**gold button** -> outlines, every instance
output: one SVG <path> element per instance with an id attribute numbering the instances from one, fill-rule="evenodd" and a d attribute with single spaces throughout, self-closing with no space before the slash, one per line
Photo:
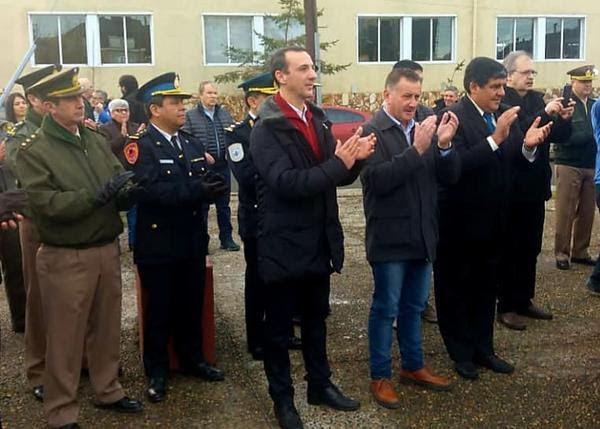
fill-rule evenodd
<path id="1" fill-rule="evenodd" d="M 167 170 L 166 172 L 168 176 L 169 175 L 171 174 L 171 170 Z"/>
<path id="2" fill-rule="evenodd" d="M 29 138 L 24 141 L 27 143 L 31 142 L 31 141 Z"/>
<path id="3" fill-rule="evenodd" d="M 156 224 L 152 224 L 151 227 L 151 229 L 157 229 L 158 225 Z"/>
<path id="4" fill-rule="evenodd" d="M 31 138 L 35 138 L 36 136 L 37 135 L 33 134 L 29 137 Z"/>
<path id="5" fill-rule="evenodd" d="M 192 176 L 192 172 L 190 172 L 188 173 L 190 177 Z"/>
<path id="6" fill-rule="evenodd" d="M 157 146 L 160 146 L 161 144 L 160 140 L 159 142 L 158 140 L 156 143 Z"/>
<path id="7" fill-rule="evenodd" d="M 22 147 L 26 147 L 28 145 L 24 142 L 22 142 L 21 145 Z"/>

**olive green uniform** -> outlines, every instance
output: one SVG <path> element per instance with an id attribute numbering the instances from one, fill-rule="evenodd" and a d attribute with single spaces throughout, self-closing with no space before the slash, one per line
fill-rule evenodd
<path id="1" fill-rule="evenodd" d="M 47 328 L 46 366 L 43 379 L 44 391 L 44 406 L 49 426 L 54 427 L 76 422 L 78 411 L 76 397 L 84 346 L 89 366 L 90 381 L 100 403 L 110 404 L 126 396 L 117 378 L 119 361 L 121 302 L 121 285 L 119 252 L 116 239 L 123 229 L 118 210 L 119 198 L 99 208 L 95 201 L 96 192 L 116 174 L 124 171 L 101 135 L 80 126 L 78 137 L 61 126 L 50 116 L 46 116 L 37 132 L 19 144 L 16 156 L 16 174 L 28 196 L 41 243 L 36 260 L 44 318 Z"/>

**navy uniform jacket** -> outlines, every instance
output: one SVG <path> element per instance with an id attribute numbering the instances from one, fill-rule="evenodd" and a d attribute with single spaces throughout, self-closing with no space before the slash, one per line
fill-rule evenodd
<path id="1" fill-rule="evenodd" d="M 201 177 L 207 172 L 204 145 L 188 133 L 179 130 L 179 140 L 183 150 L 183 155 L 153 126 L 149 125 L 146 131 L 126 145 L 123 150 L 124 166 L 135 173 L 135 179 L 144 189 L 138 201 L 135 236 L 134 263 L 170 263 L 189 258 L 201 258 L 206 255 L 208 242 L 207 225 L 202 215 L 201 204 L 207 201 L 204 195 Z"/>
<path id="2" fill-rule="evenodd" d="M 244 120 L 229 127 L 225 130 L 225 139 L 228 151 L 227 157 L 229 165 L 239 185 L 239 197 L 238 214 L 239 234 L 243 239 L 256 237 L 258 225 L 258 207 L 256 187 L 256 183 L 258 176 L 250 152 L 250 135 L 255 122 L 258 119 L 254 119 L 248 114 Z"/>

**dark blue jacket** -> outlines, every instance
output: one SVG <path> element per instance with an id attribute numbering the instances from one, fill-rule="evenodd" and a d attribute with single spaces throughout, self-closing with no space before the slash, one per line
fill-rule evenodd
<path id="1" fill-rule="evenodd" d="M 228 150 L 227 158 L 230 168 L 239 184 L 238 195 L 238 217 L 239 235 L 244 239 L 256 237 L 258 226 L 258 203 L 256 189 L 256 185 L 258 174 L 252 160 L 250 152 L 250 136 L 255 120 L 248 114 L 243 121 L 231 126 L 225 130 L 225 138 Z"/>
<path id="2" fill-rule="evenodd" d="M 341 160 L 334 155 L 335 143 L 330 130 L 331 125 L 322 110 L 312 104 L 307 104 L 313 115 L 313 122 L 323 160 L 318 161 L 305 138 L 283 114 L 274 100 L 268 97 L 259 110 L 260 119 L 252 131 L 250 149 L 254 163 L 259 174 L 258 187 L 259 214 L 258 253 L 259 274 L 265 282 L 282 282 L 341 271 L 344 257 L 342 228 L 339 219 L 336 191 L 338 185 L 352 183 L 358 175 L 358 166 L 351 171 L 347 169 Z"/>
<path id="3" fill-rule="evenodd" d="M 183 131 L 179 131 L 179 138 L 183 151 L 182 157 L 168 140 L 153 126 L 149 125 L 146 132 L 125 146 L 124 152 L 135 151 L 130 145 L 137 145 L 138 156 L 136 161 L 133 155 L 123 163 L 127 168 L 135 173 L 135 180 L 145 189 L 137 203 L 137 220 L 135 234 L 134 259 L 135 264 L 152 263 L 170 263 L 178 260 L 205 257 L 207 249 L 208 239 L 206 222 L 203 218 L 201 209 L 202 203 L 209 201 L 204 196 L 201 177 L 205 174 L 207 166 L 204 147 L 201 142 Z"/>
<path id="4" fill-rule="evenodd" d="M 207 152 L 213 156 L 215 160 L 215 168 L 226 164 L 225 152 L 226 146 L 224 129 L 235 123 L 230 115 L 221 105 L 216 105 L 213 118 L 212 120 L 204 111 L 202 104 L 200 102 L 196 107 L 188 111 L 183 129 L 201 141 L 205 147 Z"/>

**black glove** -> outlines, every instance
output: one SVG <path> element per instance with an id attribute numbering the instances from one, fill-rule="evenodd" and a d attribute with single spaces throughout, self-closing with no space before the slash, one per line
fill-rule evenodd
<path id="1" fill-rule="evenodd" d="M 26 193 L 22 190 L 14 190 L 0 193 L 0 220 L 7 220 L 14 219 L 13 212 L 20 212 L 26 207 L 28 202 Z"/>
<path id="2" fill-rule="evenodd" d="M 131 171 L 127 171 L 119 174 L 115 176 L 104 185 L 101 189 L 97 191 L 95 199 L 95 204 L 100 207 L 106 205 L 115 198 L 120 189 L 124 187 L 129 180 L 133 178 L 135 174 Z"/>
<path id="3" fill-rule="evenodd" d="M 226 182 L 223 176 L 217 173 L 215 173 L 209 170 L 202 178 L 201 182 L 203 193 L 206 198 L 210 200 L 214 200 L 229 191 L 229 187 Z"/>

